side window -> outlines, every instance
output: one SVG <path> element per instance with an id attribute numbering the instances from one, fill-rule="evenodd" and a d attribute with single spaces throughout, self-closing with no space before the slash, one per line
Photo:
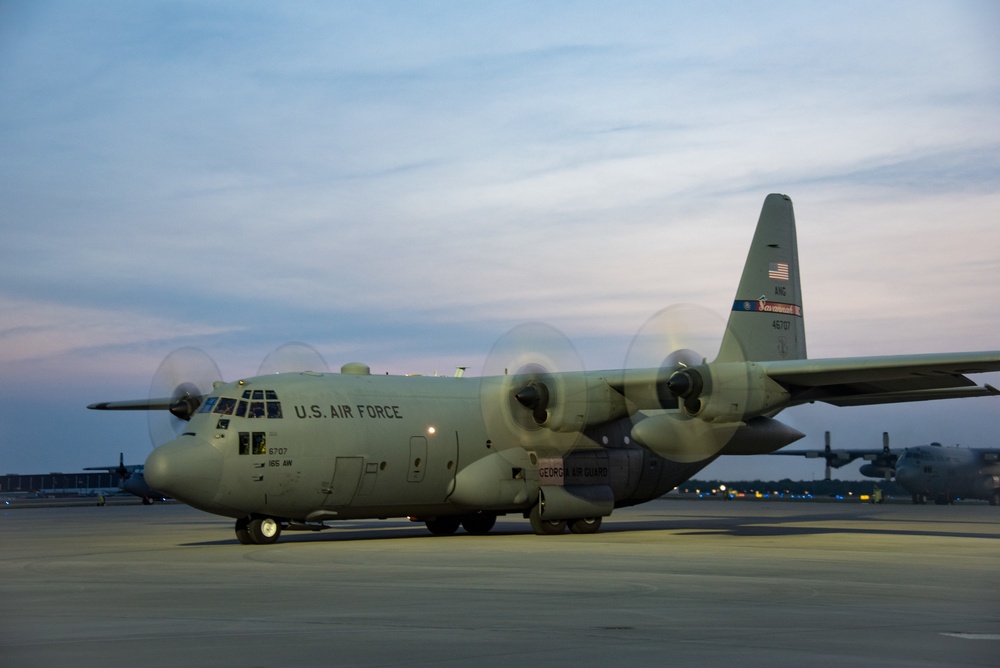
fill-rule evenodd
<path id="1" fill-rule="evenodd" d="M 249 432 L 239 432 L 239 455 L 249 455 L 251 450 L 250 449 L 250 436 Z"/>
<path id="2" fill-rule="evenodd" d="M 252 437 L 252 451 L 254 455 L 262 455 L 266 453 L 266 436 L 265 432 L 253 432 Z"/>
<path id="3" fill-rule="evenodd" d="M 218 397 L 210 397 L 203 402 L 198 411 L 200 413 L 210 413 L 213 409 L 218 401 Z"/>

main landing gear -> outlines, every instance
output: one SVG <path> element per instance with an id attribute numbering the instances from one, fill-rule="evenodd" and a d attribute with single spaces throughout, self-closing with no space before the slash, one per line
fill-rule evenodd
<path id="1" fill-rule="evenodd" d="M 282 528 L 281 524 L 273 518 L 269 517 L 252 518 L 244 517 L 236 521 L 235 530 L 237 538 L 242 545 L 255 544 L 262 545 L 275 543 L 279 538 Z"/>
<path id="2" fill-rule="evenodd" d="M 541 517 L 540 505 L 536 504 L 529 513 L 529 519 L 533 532 L 538 535 L 560 535 L 569 527 L 571 533 L 578 534 L 589 534 L 596 533 L 600 528 L 602 521 L 602 517 L 572 519 L 568 520 L 546 520 Z"/>

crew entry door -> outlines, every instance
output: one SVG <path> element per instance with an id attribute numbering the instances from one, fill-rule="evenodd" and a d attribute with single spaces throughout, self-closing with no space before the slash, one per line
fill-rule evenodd
<path id="1" fill-rule="evenodd" d="M 409 458 L 407 476 L 408 497 L 419 502 L 439 503 L 444 502 L 453 490 L 458 457 L 457 434 L 447 435 L 438 433 L 429 438 L 422 436 L 413 436 L 409 438 Z"/>

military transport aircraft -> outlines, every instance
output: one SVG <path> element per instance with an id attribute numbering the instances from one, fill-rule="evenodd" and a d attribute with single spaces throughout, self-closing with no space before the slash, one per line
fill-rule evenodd
<path id="1" fill-rule="evenodd" d="M 156 499 L 163 500 L 167 496 L 153 489 L 144 480 L 144 465 L 124 465 L 123 458 L 123 453 L 120 453 L 120 460 L 118 466 L 104 467 L 88 467 L 83 470 L 107 471 L 111 473 L 116 473 L 119 477 L 119 489 L 140 498 L 145 505 L 151 505 Z"/>
<path id="2" fill-rule="evenodd" d="M 888 433 L 883 431 L 883 448 L 879 450 L 873 449 L 831 449 L 830 433 L 828 430 L 825 434 L 825 446 L 823 450 L 814 449 L 810 450 L 785 450 L 768 454 L 776 456 L 800 456 L 808 458 L 822 458 L 826 460 L 825 473 L 825 480 L 831 480 L 831 468 L 840 468 L 859 458 L 868 462 L 859 468 L 860 473 L 868 477 L 878 478 L 889 480 L 895 476 L 895 471 L 898 454 L 890 451 L 888 443 Z"/>
<path id="3" fill-rule="evenodd" d="M 894 477 L 897 483 L 910 493 L 914 504 L 924 504 L 930 497 L 940 506 L 958 499 L 977 499 L 989 501 L 992 506 L 1000 505 L 1000 448 L 972 448 L 944 447 L 939 443 L 905 448 L 894 452 L 890 450 L 888 432 L 883 432 L 883 449 L 859 449 L 843 450 L 830 448 L 830 433 L 826 432 L 825 450 L 791 450 L 769 454 L 813 458 L 823 457 L 827 461 L 826 478 L 830 480 L 830 467 L 838 468 L 860 457 L 870 462 L 860 467 L 859 472 L 868 477 L 890 479 Z"/>
<path id="4" fill-rule="evenodd" d="M 302 371 L 272 374 L 227 382 L 179 382 L 169 397 L 93 404 L 95 410 L 166 410 L 185 425 L 179 437 L 155 448 L 145 463 L 145 477 L 153 487 L 200 510 L 234 518 L 237 539 L 244 544 L 273 544 L 283 530 L 321 530 L 330 521 L 363 518 L 410 517 L 437 534 L 490 532 L 499 514 L 522 514 L 537 534 L 593 533 L 613 510 L 661 497 L 720 456 L 770 453 L 804 436 L 773 417 L 785 407 L 819 401 L 841 406 L 996 395 L 996 388 L 976 385 L 965 374 L 1000 371 L 1000 351 L 834 359 L 807 359 L 794 216 L 790 197 L 772 193 L 765 200 L 718 354 L 712 361 L 688 349 L 671 350 L 669 341 L 652 341 L 660 348 L 652 361 L 637 352 L 652 338 L 646 329 L 635 338 L 625 369 L 589 372 L 556 369 L 559 354 L 494 347 L 482 377 L 373 376 L 366 364 L 349 363 L 337 373 Z M 558 350 L 561 334 L 550 337 Z"/>

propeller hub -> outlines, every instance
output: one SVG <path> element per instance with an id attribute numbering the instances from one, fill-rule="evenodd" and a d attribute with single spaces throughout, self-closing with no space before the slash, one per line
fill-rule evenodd
<path id="1" fill-rule="evenodd" d="M 549 400 L 549 393 L 547 388 L 544 384 L 532 381 L 515 394 L 515 399 L 523 406 L 533 411 L 538 410 L 543 410 L 547 407 Z"/>
<path id="2" fill-rule="evenodd" d="M 704 382 L 701 374 L 694 369 L 688 368 L 673 372 L 667 382 L 667 387 L 674 395 L 683 400 L 684 407 L 688 414 L 697 415 L 702 411 L 702 405 L 699 398 L 704 388 Z"/>
<path id="3" fill-rule="evenodd" d="M 514 397 L 517 402 L 532 412 L 532 417 L 536 424 L 543 425 L 548 418 L 548 414 L 547 409 L 549 404 L 550 396 L 547 386 L 543 383 L 535 381 L 530 381 L 527 385 L 515 394 Z"/>
<path id="4" fill-rule="evenodd" d="M 675 372 L 670 376 L 667 382 L 667 386 L 674 395 L 685 399 L 696 397 L 700 394 L 703 387 L 703 382 L 700 374 L 696 371 L 692 369 L 684 369 Z"/>

